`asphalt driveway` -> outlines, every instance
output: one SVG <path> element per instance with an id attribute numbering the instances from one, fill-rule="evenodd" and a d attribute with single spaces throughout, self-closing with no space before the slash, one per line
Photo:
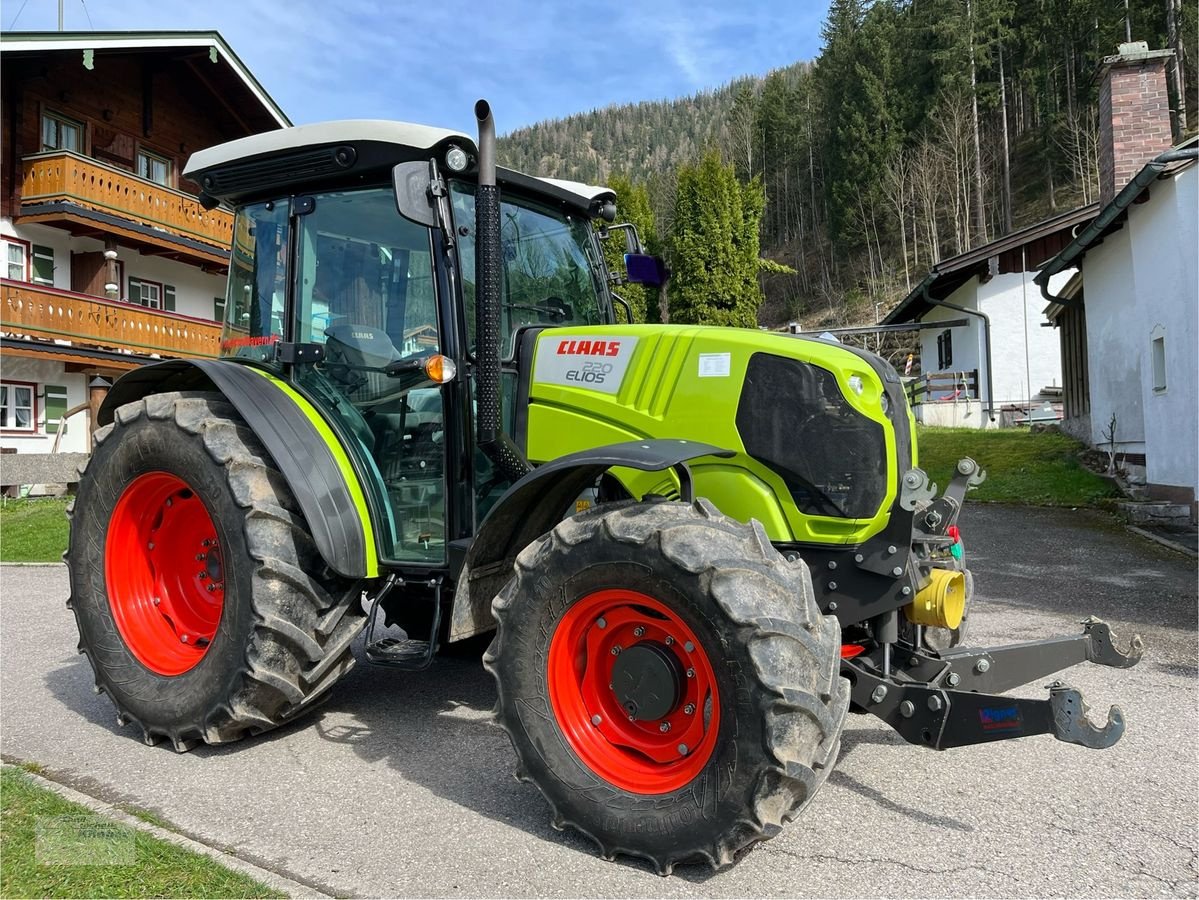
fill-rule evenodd
<path id="1" fill-rule="evenodd" d="M 938 753 L 908 746 L 869 716 L 850 717 L 837 769 L 801 819 L 724 872 L 688 867 L 663 880 L 637 862 L 605 863 L 577 836 L 552 830 L 537 790 L 512 779 L 513 757 L 505 737 L 487 722 L 495 692 L 477 660 L 445 659 L 421 675 L 359 665 L 317 713 L 282 731 L 223 749 L 202 747 L 181 756 L 164 745 L 146 748 L 132 728 L 119 726 L 108 698 L 94 694 L 88 663 L 77 654 L 64 568 L 4 568 L 0 578 L 0 747 L 5 759 L 37 762 L 51 778 L 99 798 L 151 810 L 185 834 L 329 893 L 341 895 L 750 896 L 1105 896 L 1198 896 L 1199 892 L 1196 562 L 1135 536 L 1095 512 L 973 506 L 961 523 L 979 588 L 972 643 L 993 644 L 1073 632 L 1088 613 L 1107 619 L 1120 639 L 1139 629 L 1148 647 L 1143 663 L 1127 672 L 1082 665 L 1064 675 L 1097 711 L 1121 703 L 1129 726 L 1124 740 L 1108 751 L 1088 751 L 1045 736 Z M 1023 690 L 1041 697 L 1041 684 Z"/>

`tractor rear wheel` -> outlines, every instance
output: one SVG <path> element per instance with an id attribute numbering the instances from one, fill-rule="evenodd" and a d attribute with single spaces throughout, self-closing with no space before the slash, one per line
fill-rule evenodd
<path id="1" fill-rule="evenodd" d="M 744 525 L 720 514 L 705 500 L 693 504 L 632 502 L 603 505 L 564 521 L 517 556 L 514 576 L 493 602 L 498 631 L 483 661 L 499 686 L 496 719 L 510 736 L 519 760 L 518 778 L 535 783 L 549 802 L 555 827 L 571 826 L 596 842 L 605 859 L 621 854 L 647 859 L 664 875 L 680 862 L 704 859 L 714 867 L 730 863 L 736 852 L 775 833 L 810 801 L 836 761 L 850 687 L 839 675 L 840 630 L 837 621 L 818 612 L 806 564 L 779 556 L 759 524 Z"/>
<path id="2" fill-rule="evenodd" d="M 358 592 L 324 566 L 291 492 L 260 443 L 229 403 L 216 394 L 166 393 L 119 407 L 113 424 L 97 431 L 95 453 L 83 473 L 72 509 L 68 564 L 73 608 L 80 636 L 79 649 L 93 665 L 97 690 L 108 694 L 118 708 L 118 721 L 139 725 L 148 744 L 166 738 L 180 752 L 201 741 L 220 744 L 276 727 L 310 708 L 354 663 L 349 646 L 366 621 Z"/>

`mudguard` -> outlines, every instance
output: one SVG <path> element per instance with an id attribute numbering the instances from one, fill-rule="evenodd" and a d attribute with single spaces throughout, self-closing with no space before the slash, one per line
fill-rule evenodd
<path id="1" fill-rule="evenodd" d="M 691 478 L 685 462 L 701 457 L 731 457 L 735 453 L 709 444 L 673 439 L 655 439 L 602 446 L 561 457 L 533 470 L 510 487 L 486 516 L 471 544 L 456 589 L 448 640 L 457 641 L 494 628 L 490 605 L 493 598 L 511 577 L 514 560 L 523 548 L 556 526 L 578 496 L 611 467 L 625 467 L 649 472 L 673 468 L 678 474 L 682 499 L 690 500 Z"/>
<path id="2" fill-rule="evenodd" d="M 291 388 L 268 373 L 244 364 L 220 360 L 173 360 L 141 367 L 128 373 L 114 384 L 96 416 L 101 426 L 112 422 L 117 407 L 153 394 L 179 390 L 217 390 L 230 401 L 267 450 L 288 483 L 304 515 L 317 548 L 325 562 L 340 575 L 351 578 L 375 577 L 378 573 L 378 556 L 365 498 L 346 453 L 316 409 Z"/>

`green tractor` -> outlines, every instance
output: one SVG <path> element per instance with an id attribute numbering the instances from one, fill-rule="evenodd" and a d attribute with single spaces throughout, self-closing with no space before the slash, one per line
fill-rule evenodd
<path id="1" fill-rule="evenodd" d="M 363 656 L 375 664 L 422 670 L 448 645 L 495 633 L 483 662 L 498 684 L 497 720 L 513 741 L 520 777 L 541 789 L 556 824 L 590 836 L 604 857 L 641 856 L 662 873 L 693 859 L 719 866 L 798 815 L 835 765 L 847 710 L 875 714 L 909 741 L 933 750 L 1044 733 L 1088 747 L 1110 747 L 1124 731 L 1118 708 L 1096 728 L 1078 692 L 1058 682 L 1042 700 L 1000 694 L 1082 660 L 1124 668 L 1140 659 L 1140 638 L 1119 651 L 1104 623 L 1090 619 L 1078 636 L 981 650 L 959 647 L 971 586 L 956 525 L 965 495 L 984 476 L 967 458 L 941 497 L 918 466 L 912 418 L 896 371 L 880 357 L 830 341 L 736 329 L 634 324 L 613 288 L 627 279 L 660 283 L 664 269 L 615 218 L 612 192 L 496 168 L 492 113 L 478 102 L 479 136 L 392 122 L 349 121 L 302 126 L 238 140 L 194 155 L 185 174 L 202 186 L 201 202 L 236 209 L 220 359 L 167 361 L 131 371 L 111 388 L 73 509 L 68 557 L 73 613 L 98 686 L 150 745 L 165 738 L 179 751 L 265 732 L 309 712 L 356 661 L 351 647 L 364 631 Z M 626 274 L 607 271 L 602 240 L 627 240 Z"/>

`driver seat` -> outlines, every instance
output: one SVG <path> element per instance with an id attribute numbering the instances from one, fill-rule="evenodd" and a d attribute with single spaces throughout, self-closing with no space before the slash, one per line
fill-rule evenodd
<path id="1" fill-rule="evenodd" d="M 329 377 L 337 383 L 349 400 L 357 406 L 371 405 L 395 392 L 395 381 L 381 371 L 401 356 L 390 338 L 382 329 L 356 324 L 340 324 L 326 328 L 326 351 L 325 368 Z"/>

